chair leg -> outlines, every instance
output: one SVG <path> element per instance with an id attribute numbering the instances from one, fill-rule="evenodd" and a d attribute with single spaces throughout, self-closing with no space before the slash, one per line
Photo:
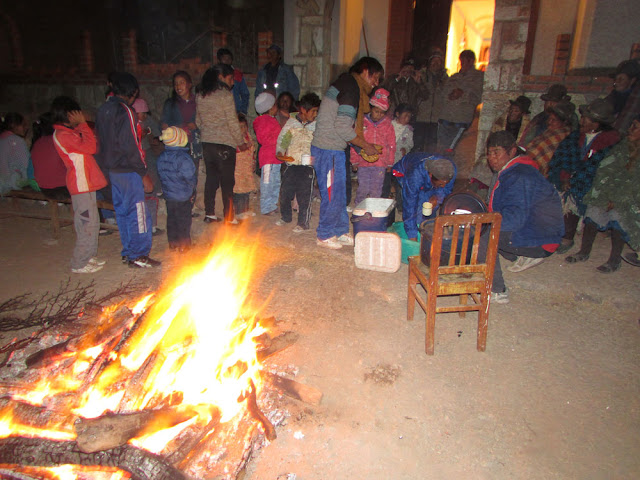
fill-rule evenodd
<path id="1" fill-rule="evenodd" d="M 434 342 L 435 328 L 436 306 L 437 296 L 431 292 L 427 292 L 427 300 L 426 323 L 426 329 L 425 350 L 427 355 L 434 355 Z"/>
<path id="2" fill-rule="evenodd" d="M 481 308 L 478 312 L 478 321 L 477 344 L 477 351 L 484 352 L 486 348 L 486 342 L 488 325 L 489 311 L 489 298 L 490 292 L 483 292 L 481 295 Z"/>
<path id="3" fill-rule="evenodd" d="M 459 304 L 462 305 L 467 305 L 468 299 L 468 294 L 461 294 L 459 300 Z M 466 316 L 466 312 L 462 311 L 461 311 L 459 312 L 458 313 L 460 318 L 465 318 Z"/>
<path id="4" fill-rule="evenodd" d="M 416 301 L 415 296 L 415 289 L 418 283 L 417 278 L 413 271 L 413 267 L 411 263 L 409 265 L 408 291 L 407 302 L 407 320 L 412 321 L 414 317 L 414 310 Z"/>

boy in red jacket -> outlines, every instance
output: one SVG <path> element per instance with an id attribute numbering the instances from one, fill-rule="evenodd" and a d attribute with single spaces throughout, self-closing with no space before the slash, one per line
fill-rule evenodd
<path id="1" fill-rule="evenodd" d="M 99 218 L 96 200 L 96 191 L 106 186 L 107 182 L 93 156 L 96 152 L 97 146 L 95 136 L 87 124 L 78 104 L 71 98 L 62 96 L 54 99 L 51 109 L 55 131 L 53 137 L 56 149 L 67 169 L 66 184 L 71 196 L 74 213 L 74 225 L 77 237 L 71 261 L 72 273 L 94 273 L 101 269 L 105 262 L 96 258 L 98 242 Z"/>

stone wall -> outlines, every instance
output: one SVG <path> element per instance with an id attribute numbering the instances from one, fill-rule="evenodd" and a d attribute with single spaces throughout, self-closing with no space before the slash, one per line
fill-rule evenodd
<path id="1" fill-rule="evenodd" d="M 478 135 L 476 147 L 476 160 L 484 151 L 484 146 L 493 122 L 509 105 L 508 100 L 522 94 L 523 68 L 529 25 L 531 0 L 496 0 L 495 7 L 493 32 L 489 63 L 485 72 L 483 95 L 483 104 L 478 126 Z"/>

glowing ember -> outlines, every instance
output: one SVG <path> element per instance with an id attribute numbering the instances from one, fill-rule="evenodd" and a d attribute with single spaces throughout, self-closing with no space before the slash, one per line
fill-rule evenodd
<path id="1" fill-rule="evenodd" d="M 228 241 L 216 249 L 202 265 L 188 267 L 176 275 L 180 279 L 156 295 L 143 297 L 133 309 L 133 315 L 126 327 L 135 326 L 132 334 L 121 343 L 110 337 L 97 344 L 91 341 L 72 352 L 66 352 L 57 359 L 58 364 L 45 370 L 69 372 L 43 380 L 31 391 L 13 395 L 13 399 L 60 410 L 62 404 L 67 413 L 69 425 L 46 428 L 30 427 L 16 420 L 10 408 L 0 412 L 0 438 L 16 435 L 65 440 L 75 440 L 72 423 L 76 417 L 95 418 L 109 411 L 120 413 L 169 407 L 187 414 L 188 419 L 177 424 L 165 424 L 154 431 L 146 431 L 130 443 L 153 452 L 159 452 L 183 430 L 195 424 L 207 425 L 215 415 L 221 416 L 222 423 L 230 420 L 244 407 L 242 402 L 251 381 L 259 385 L 255 338 L 265 331 L 258 324 L 247 301 L 252 272 L 252 249 Z M 61 467 L 54 471 L 61 479 L 76 478 L 74 471 Z M 101 326 L 107 324 L 116 310 L 110 308 L 103 316 Z M 87 339 L 99 339 L 99 333 L 87 332 Z"/>

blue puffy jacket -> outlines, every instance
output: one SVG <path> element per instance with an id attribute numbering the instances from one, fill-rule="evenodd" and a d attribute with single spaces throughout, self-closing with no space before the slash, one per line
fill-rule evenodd
<path id="1" fill-rule="evenodd" d="M 495 185 L 489 197 L 489 210 L 501 213 L 502 217 L 501 231 L 512 232 L 511 243 L 514 247 L 533 247 L 551 244 L 559 244 L 564 233 L 564 222 L 560 197 L 553 185 L 543 177 L 539 171 L 537 162 L 526 156 L 519 156 L 511 160 L 500 172 Z"/>
<path id="2" fill-rule="evenodd" d="M 417 238 L 419 224 L 422 220 L 422 204 L 435 195 L 438 203 L 434 207 L 441 204 L 444 198 L 451 193 L 456 179 L 457 170 L 453 161 L 454 176 L 442 189 L 432 186 L 430 175 L 425 167 L 425 162 L 432 160 L 445 158 L 450 161 L 448 158 L 432 154 L 419 152 L 407 154 L 393 166 L 393 173 L 402 187 L 403 213 L 404 228 L 408 238 Z"/>
<path id="3" fill-rule="evenodd" d="M 197 171 L 193 160 L 189 153 L 188 147 L 165 147 L 165 149 L 160 155 L 157 160 L 157 168 L 162 187 L 164 197 L 169 200 L 178 201 L 187 201 L 193 196 L 197 182 Z"/>

